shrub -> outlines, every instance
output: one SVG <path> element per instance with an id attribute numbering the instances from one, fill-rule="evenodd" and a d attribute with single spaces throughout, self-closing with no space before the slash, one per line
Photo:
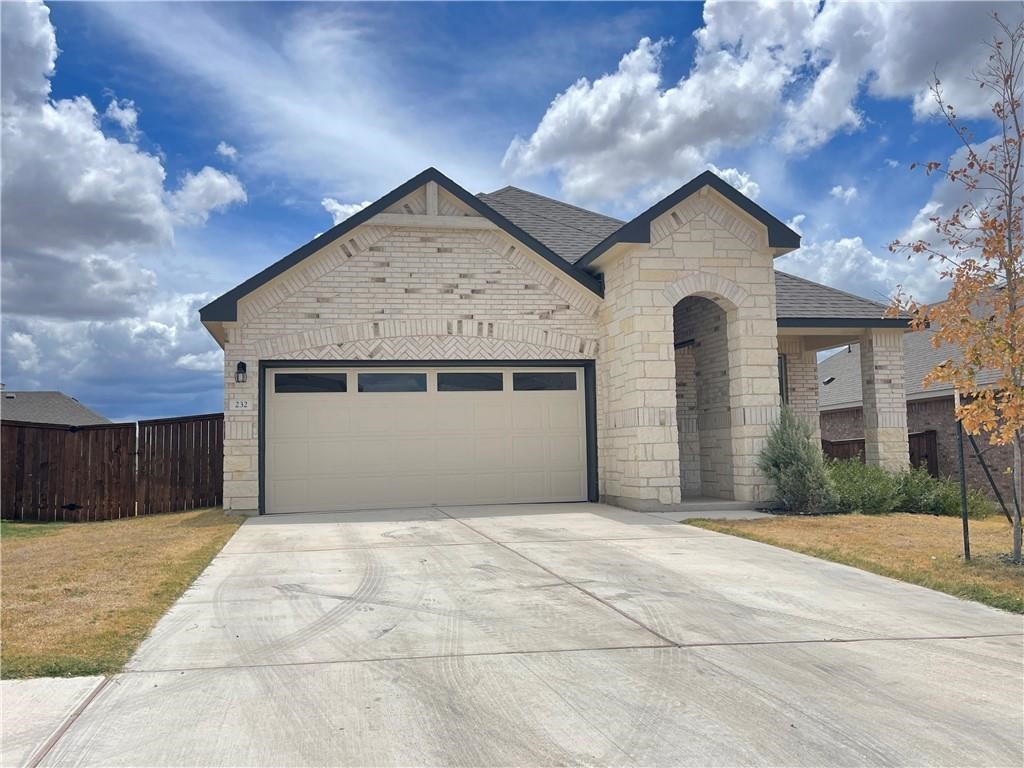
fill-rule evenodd
<path id="1" fill-rule="evenodd" d="M 899 476 L 879 467 L 865 465 L 857 459 L 830 461 L 827 466 L 833 494 L 832 507 L 834 511 L 847 513 L 882 514 L 895 511 L 900 500 L 900 487 Z"/>
<path id="2" fill-rule="evenodd" d="M 829 479 L 820 445 L 815 438 L 811 426 L 795 414 L 787 407 L 783 407 L 779 422 L 772 427 L 766 444 L 759 458 L 759 468 L 774 483 L 778 500 L 794 513 L 803 514 L 817 511 L 826 506 L 831 498 Z"/>

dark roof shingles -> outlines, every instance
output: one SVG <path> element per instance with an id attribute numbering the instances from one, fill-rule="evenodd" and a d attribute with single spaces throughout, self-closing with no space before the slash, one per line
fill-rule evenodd
<path id="1" fill-rule="evenodd" d="M 55 391 L 18 391 L 4 390 L 0 399 L 0 418 L 17 421 L 75 426 L 83 426 L 110 423 L 110 420 L 94 412 L 75 399 L 63 393 Z"/>

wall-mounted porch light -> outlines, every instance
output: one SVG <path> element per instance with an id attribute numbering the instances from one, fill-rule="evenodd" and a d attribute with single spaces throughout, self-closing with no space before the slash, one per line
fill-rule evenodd
<path id="1" fill-rule="evenodd" d="M 242 362 L 238 362 L 236 368 L 235 377 L 236 383 L 245 383 L 247 379 L 247 368 L 246 363 Z"/>

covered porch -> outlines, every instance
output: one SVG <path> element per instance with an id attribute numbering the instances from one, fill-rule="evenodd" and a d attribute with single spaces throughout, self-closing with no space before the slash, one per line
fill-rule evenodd
<path id="1" fill-rule="evenodd" d="M 817 360 L 819 352 L 855 343 L 860 345 L 865 431 L 865 457 L 868 463 L 897 470 L 909 465 L 906 429 L 903 341 L 907 320 L 886 317 L 883 305 L 783 273 L 776 272 L 778 380 L 757 383 L 773 389 L 780 404 L 786 404 L 809 423 L 820 440 L 818 397 L 819 383 Z M 710 298 L 691 295 L 674 307 L 675 364 L 680 486 L 682 499 L 706 498 L 737 499 L 735 477 L 742 466 L 734 466 L 734 446 L 748 425 L 737 422 L 744 413 L 732 405 L 748 393 L 737 390 L 752 384 L 732 376 L 734 364 L 729 327 L 729 308 Z M 759 453 L 764 437 L 754 449 Z"/>

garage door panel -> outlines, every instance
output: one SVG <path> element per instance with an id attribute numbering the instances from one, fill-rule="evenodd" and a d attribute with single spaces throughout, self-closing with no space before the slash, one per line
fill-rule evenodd
<path id="1" fill-rule="evenodd" d="M 326 369 L 348 375 L 349 389 L 343 393 L 275 393 L 271 386 L 266 391 L 265 500 L 269 511 L 314 511 L 455 504 L 586 500 L 587 480 L 583 394 L 580 390 L 513 390 L 512 385 L 514 371 L 542 370 L 527 366 L 503 369 L 503 389 L 434 391 L 437 369 L 404 367 L 396 372 L 414 371 L 427 374 L 427 392 L 359 392 L 353 387 L 359 368 Z M 457 381 L 463 385 L 476 383 L 470 375 Z"/>

